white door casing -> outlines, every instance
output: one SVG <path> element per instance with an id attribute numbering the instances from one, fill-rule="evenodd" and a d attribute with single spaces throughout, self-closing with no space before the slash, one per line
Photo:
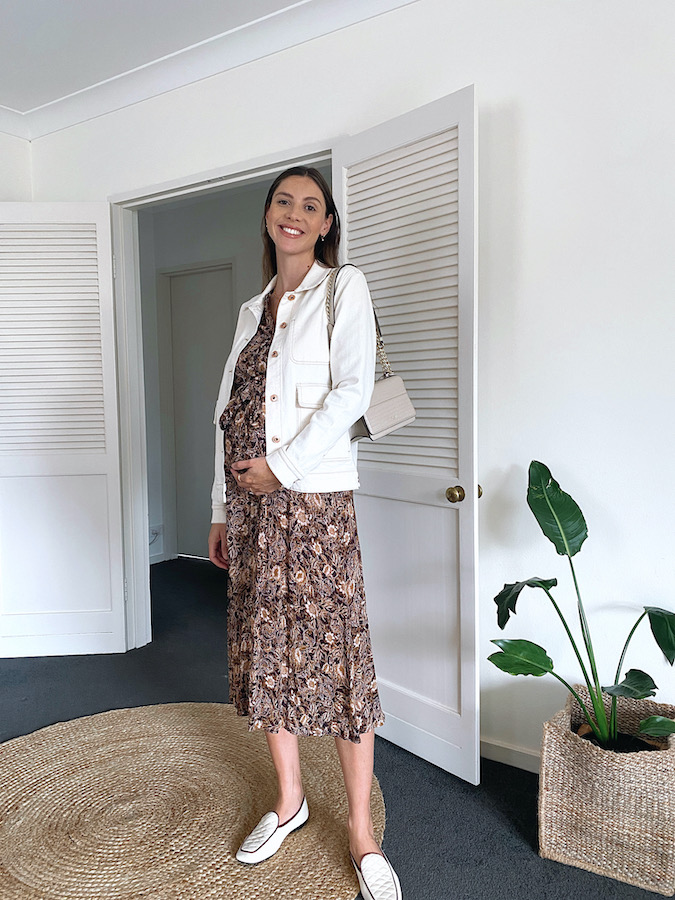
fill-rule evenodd
<path id="1" fill-rule="evenodd" d="M 414 424 L 374 444 L 362 440 L 359 447 L 361 488 L 356 497 L 370 620 L 380 692 L 387 720 L 380 735 L 474 784 L 479 782 L 479 696 L 477 646 L 477 498 L 475 420 L 476 384 L 476 232 L 474 91 L 472 86 L 340 143 L 333 150 L 333 189 L 343 222 L 345 258 L 362 268 L 368 279 L 394 372 L 402 375 L 419 415 Z M 460 485 L 466 498 L 452 505 L 446 497 L 446 488 Z"/>
<path id="2" fill-rule="evenodd" d="M 115 337 L 111 259 L 110 213 L 108 203 L 0 203 L 0 656 L 25 656 L 122 651 L 126 649 Z"/>

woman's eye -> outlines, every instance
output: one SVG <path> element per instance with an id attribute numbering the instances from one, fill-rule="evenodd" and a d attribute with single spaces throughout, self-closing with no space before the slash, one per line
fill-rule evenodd
<path id="1" fill-rule="evenodd" d="M 288 201 L 282 198 L 278 198 L 277 202 L 279 205 L 283 205 L 287 203 Z"/>
<path id="2" fill-rule="evenodd" d="M 309 204 L 306 207 L 307 210 L 312 212 L 316 211 L 316 209 L 313 205 Z"/>

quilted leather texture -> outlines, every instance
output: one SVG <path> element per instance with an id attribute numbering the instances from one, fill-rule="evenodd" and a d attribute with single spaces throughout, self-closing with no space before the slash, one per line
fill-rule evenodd
<path id="1" fill-rule="evenodd" d="M 364 856 L 361 862 L 361 871 L 359 879 L 360 887 L 365 900 L 402 900 L 399 880 L 387 859 L 379 854 L 372 853 Z"/>
<path id="2" fill-rule="evenodd" d="M 303 825 L 308 820 L 309 814 L 307 802 L 305 797 L 298 813 L 280 827 L 277 813 L 273 811 L 266 813 L 257 825 L 244 841 L 236 855 L 237 860 L 245 864 L 253 864 L 267 859 L 276 853 L 286 837 L 292 832 Z"/>
<path id="3" fill-rule="evenodd" d="M 254 852 L 265 843 L 278 827 L 279 821 L 277 814 L 273 811 L 264 815 L 258 824 L 243 842 L 241 849 L 248 852 Z"/>

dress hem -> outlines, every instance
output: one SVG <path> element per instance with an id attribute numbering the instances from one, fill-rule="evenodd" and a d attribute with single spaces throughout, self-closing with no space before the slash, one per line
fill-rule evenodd
<path id="1" fill-rule="evenodd" d="M 385 717 L 376 720 L 371 724 L 359 731 L 350 731 L 336 722 L 324 727 L 318 732 L 310 726 L 304 727 L 282 722 L 265 726 L 261 720 L 251 716 L 249 712 L 243 712 L 236 707 L 233 703 L 237 716 L 249 718 L 248 727 L 249 732 L 258 731 L 275 734 L 283 729 L 292 735 L 308 737 L 339 737 L 354 743 L 360 743 L 360 735 L 368 733 L 385 724 Z M 332 730 L 332 726 L 337 726 L 338 730 Z"/>

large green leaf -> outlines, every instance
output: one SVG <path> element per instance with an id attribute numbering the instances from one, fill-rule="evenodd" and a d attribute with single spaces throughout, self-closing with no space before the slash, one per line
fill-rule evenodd
<path id="1" fill-rule="evenodd" d="M 663 737 L 671 734 L 675 734 L 675 720 L 659 716 L 651 716 L 641 722 L 638 731 L 640 733 L 655 737 Z"/>
<path id="2" fill-rule="evenodd" d="M 532 587 L 537 587 L 548 590 L 557 585 L 557 579 L 544 580 L 539 578 L 531 578 L 527 580 L 512 584 L 505 584 L 503 590 L 493 599 L 498 608 L 498 624 L 501 629 L 504 629 L 510 617 L 511 613 L 515 614 L 516 610 L 516 604 L 521 591 L 527 586 Z"/>
<path id="3" fill-rule="evenodd" d="M 533 675 L 538 677 L 553 671 L 553 662 L 548 656 L 544 648 L 526 640 L 508 640 L 498 639 L 491 642 L 501 648 L 501 652 L 490 655 L 488 659 L 499 668 L 512 675 Z"/>
<path id="4" fill-rule="evenodd" d="M 644 699 L 648 697 L 655 696 L 657 687 L 652 678 L 646 673 L 640 670 L 632 669 L 627 672 L 623 682 L 618 684 L 602 688 L 603 692 L 615 696 L 626 697 L 634 699 Z"/>
<path id="5" fill-rule="evenodd" d="M 529 468 L 529 478 L 527 501 L 545 536 L 552 541 L 559 555 L 574 556 L 580 549 L 588 534 L 585 520 L 580 508 L 570 495 L 564 492 L 543 463 L 532 461 Z"/>
<path id="6" fill-rule="evenodd" d="M 646 612 L 648 613 L 651 629 L 655 639 L 658 645 L 671 665 L 675 662 L 675 613 L 660 608 L 650 607 L 645 607 Z"/>

